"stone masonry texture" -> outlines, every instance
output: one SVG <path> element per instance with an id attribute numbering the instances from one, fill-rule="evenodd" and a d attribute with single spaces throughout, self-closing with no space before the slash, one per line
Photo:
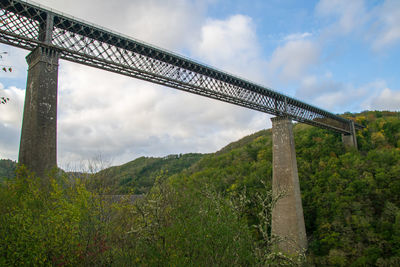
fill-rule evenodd
<path id="1" fill-rule="evenodd" d="M 273 149 L 273 183 L 272 188 L 274 196 L 281 195 L 272 211 L 272 234 L 278 236 L 280 240 L 277 245 L 278 250 L 289 255 L 294 255 L 302 252 L 307 249 L 307 242 L 302 205 L 299 181 L 296 158 L 292 123 L 290 119 L 286 117 L 276 117 L 272 119 Z"/>
<path id="2" fill-rule="evenodd" d="M 29 170 L 34 172 L 39 176 L 43 176 L 46 172 L 57 165 L 57 91 L 58 69 L 58 53 L 54 50 L 42 47 L 38 47 L 28 55 L 26 59 L 28 63 L 28 74 L 22 128 L 19 155 L 19 163 L 25 165 Z"/>

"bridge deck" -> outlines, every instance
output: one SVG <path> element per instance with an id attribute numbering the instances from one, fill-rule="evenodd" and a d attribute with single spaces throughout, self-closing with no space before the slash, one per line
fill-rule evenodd
<path id="1" fill-rule="evenodd" d="M 334 114 L 285 95 L 271 89 L 237 77 L 170 52 L 144 43 L 134 39 L 40 6 L 29 1 L 7 0 L 0 0 L 0 42 L 25 49 L 32 50 L 39 45 L 50 47 L 59 51 L 62 59 L 71 61 L 140 79 L 245 107 L 277 116 L 287 116 L 294 120 L 346 134 L 351 134 L 350 121 Z M 363 128 L 356 124 L 355 128 Z"/>

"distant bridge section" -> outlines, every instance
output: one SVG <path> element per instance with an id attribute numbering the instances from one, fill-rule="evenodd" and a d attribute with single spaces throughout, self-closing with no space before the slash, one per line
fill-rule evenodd
<path id="1" fill-rule="evenodd" d="M 0 0 L 0 42 L 6 44 L 30 50 L 34 50 L 38 46 L 54 49 L 59 53 L 60 58 L 155 83 L 245 107 L 277 116 L 286 116 L 296 121 L 301 122 L 328 129 L 347 135 L 353 134 L 351 122 L 344 118 L 262 86 L 199 63 L 189 59 L 86 22 L 41 6 L 30 1 Z M 363 127 L 356 124 L 355 128 Z"/>

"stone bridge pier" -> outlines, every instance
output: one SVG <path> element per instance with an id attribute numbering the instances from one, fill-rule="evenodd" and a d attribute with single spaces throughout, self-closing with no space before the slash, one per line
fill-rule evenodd
<path id="1" fill-rule="evenodd" d="M 356 135 L 355 126 L 353 121 L 350 121 L 350 134 L 342 134 L 342 141 L 346 148 L 353 148 L 357 149 L 357 140 Z"/>
<path id="2" fill-rule="evenodd" d="M 304 252 L 307 248 L 307 240 L 304 219 L 296 158 L 292 120 L 285 116 L 277 117 L 271 119 L 272 123 L 273 157 L 273 175 L 272 190 L 275 197 L 279 196 L 275 206 L 272 211 L 272 234 L 278 237 L 277 249 L 280 251 L 290 255 L 295 255 Z M 357 149 L 357 142 L 354 122 L 350 121 L 350 133 L 346 135 L 342 134 L 342 140 L 346 148 L 353 148 Z"/>
<path id="3" fill-rule="evenodd" d="M 57 166 L 57 97 L 58 67 L 59 55 L 55 50 L 39 46 L 29 54 L 26 58 L 28 65 L 28 74 L 23 117 L 19 154 L 19 163 L 25 165 L 29 170 L 34 172 L 39 176 L 43 176 L 45 172 Z"/>
<path id="4" fill-rule="evenodd" d="M 282 252 L 291 255 L 299 254 L 307 249 L 307 240 L 303 212 L 301 196 L 298 173 L 293 132 L 293 127 L 291 119 L 283 116 L 272 118 L 273 158 L 273 177 L 272 190 L 274 196 L 281 195 L 272 211 L 272 234 L 278 237 L 277 249 Z"/>

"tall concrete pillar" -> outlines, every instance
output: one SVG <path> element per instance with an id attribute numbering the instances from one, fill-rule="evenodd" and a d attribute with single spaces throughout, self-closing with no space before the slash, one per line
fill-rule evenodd
<path id="1" fill-rule="evenodd" d="M 303 212 L 298 173 L 292 123 L 290 119 L 286 117 L 276 117 L 271 119 L 272 123 L 273 147 L 273 183 L 272 188 L 274 196 L 281 195 L 272 211 L 272 234 L 279 237 L 278 250 L 290 255 L 295 255 L 307 250 L 307 242 Z"/>
<path id="2" fill-rule="evenodd" d="M 39 176 L 43 176 L 45 172 L 57 166 L 57 92 L 58 66 L 59 54 L 54 50 L 43 47 L 38 47 L 26 57 L 28 64 L 28 74 L 23 119 L 19 155 L 19 163 L 24 165 Z"/>
<path id="3" fill-rule="evenodd" d="M 352 120 L 350 123 L 350 128 L 351 134 L 342 134 L 342 141 L 346 148 L 353 148 L 357 149 L 357 141 L 355 129 L 354 123 Z"/>

